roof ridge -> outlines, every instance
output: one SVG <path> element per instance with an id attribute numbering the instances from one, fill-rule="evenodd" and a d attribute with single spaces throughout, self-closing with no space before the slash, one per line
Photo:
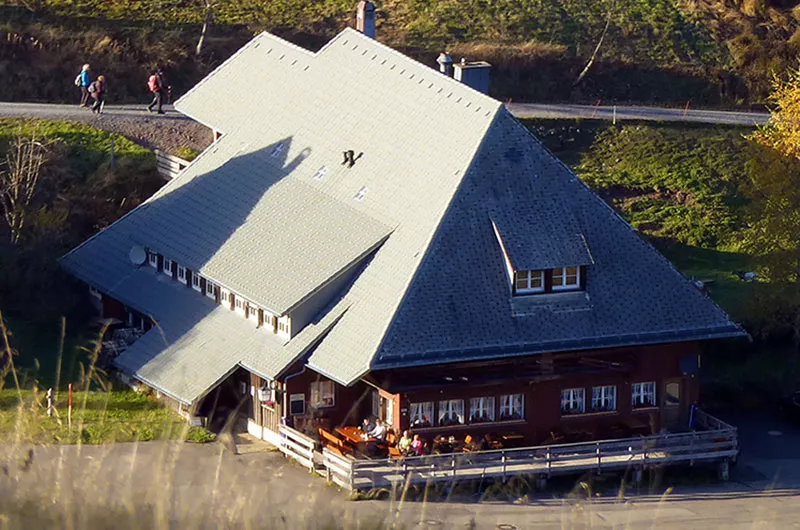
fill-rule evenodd
<path id="1" fill-rule="evenodd" d="M 502 102 L 462 82 L 458 81 L 453 77 L 446 75 L 435 68 L 429 65 L 416 60 L 389 46 L 377 40 L 367 36 L 355 29 L 348 27 L 343 30 L 333 38 L 314 55 L 320 56 L 329 49 L 333 47 L 333 44 L 346 36 L 359 39 L 366 43 L 372 43 L 382 50 L 395 57 L 399 57 L 404 61 L 416 68 L 429 70 L 437 75 L 437 80 L 441 80 L 447 84 L 460 90 L 464 90 L 474 96 L 476 96 L 483 100 L 488 100 L 486 104 L 492 104 L 498 107 L 503 106 Z"/>

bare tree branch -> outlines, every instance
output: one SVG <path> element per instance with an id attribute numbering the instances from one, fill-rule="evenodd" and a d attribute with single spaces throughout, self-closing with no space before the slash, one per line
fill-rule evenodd
<path id="1" fill-rule="evenodd" d="M 205 0 L 205 15 L 204 22 L 202 28 L 200 37 L 196 47 L 195 53 L 198 57 L 202 52 L 204 42 L 209 28 L 213 20 L 213 9 L 215 6 L 211 0 Z"/>
<path id="2" fill-rule="evenodd" d="M 29 137 L 20 133 L 16 135 L 8 152 L 5 163 L 6 169 L 0 172 L 0 208 L 2 208 L 3 216 L 9 228 L 11 237 L 11 243 L 16 245 L 19 241 L 25 223 L 27 211 L 36 190 L 42 167 L 48 161 L 49 143 L 40 141 L 35 130 Z"/>
<path id="3" fill-rule="evenodd" d="M 596 59 L 610 25 L 616 2 L 613 2 L 609 9 L 605 26 L 594 50 L 587 64 L 573 84 L 574 87 L 579 84 L 586 75 Z"/>

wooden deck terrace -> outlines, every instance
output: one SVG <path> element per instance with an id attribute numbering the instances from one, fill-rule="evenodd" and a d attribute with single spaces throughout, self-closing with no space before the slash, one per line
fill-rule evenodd
<path id="1" fill-rule="evenodd" d="M 737 432 L 735 428 L 701 411 L 697 411 L 697 428 L 705 429 L 682 433 L 670 433 L 621 439 L 507 449 L 372 460 L 360 460 L 323 447 L 322 454 L 312 455 L 308 441 L 303 442 L 303 464 L 325 476 L 329 480 L 348 490 L 402 487 L 406 484 L 416 484 L 496 478 L 506 479 L 515 476 L 533 476 L 544 479 L 558 475 L 611 472 L 629 469 L 640 470 L 656 466 L 680 464 L 717 463 L 726 464 L 737 459 L 738 451 Z M 288 441 L 286 453 L 290 457 L 291 448 L 299 446 L 290 430 L 281 429 Z"/>

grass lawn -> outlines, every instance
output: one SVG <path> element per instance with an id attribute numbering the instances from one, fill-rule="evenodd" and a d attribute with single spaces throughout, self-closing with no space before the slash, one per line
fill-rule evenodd
<path id="1" fill-rule="evenodd" d="M 539 120 L 526 120 L 526 124 L 554 154 L 568 165 L 595 191 L 608 202 L 686 276 L 710 282 L 711 297 L 737 320 L 745 318 L 745 304 L 767 286 L 761 282 L 742 282 L 732 271 L 752 271 L 755 266 L 751 256 L 737 251 L 736 246 L 746 204 L 738 192 L 739 181 L 745 173 L 744 137 L 750 130 L 746 128 L 697 124 L 675 124 L 644 122 L 630 122 L 615 126 L 600 120 Z"/>
<path id="2" fill-rule="evenodd" d="M 175 439 L 182 439 L 195 442 L 207 442 L 214 439 L 214 435 L 199 427 L 190 427 L 177 413 L 145 394 L 127 390 L 75 392 L 73 399 L 72 428 L 68 428 L 67 413 L 67 392 L 60 392 L 56 403 L 57 417 L 48 418 L 46 412 L 47 401 L 44 391 L 23 390 L 19 393 L 13 389 L 0 389 L 0 441 L 12 441 L 37 444 L 72 443 L 100 444 L 107 443 Z"/>

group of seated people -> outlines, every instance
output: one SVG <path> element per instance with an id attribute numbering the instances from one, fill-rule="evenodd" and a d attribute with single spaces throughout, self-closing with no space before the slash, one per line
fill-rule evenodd
<path id="1" fill-rule="evenodd" d="M 374 446 L 374 450 L 378 450 L 387 443 L 387 437 L 390 433 L 390 429 L 385 423 L 379 420 L 372 421 L 369 417 L 363 420 L 361 429 L 364 434 L 365 439 L 370 440 Z M 414 434 L 412 438 L 408 430 L 405 430 L 400 438 L 394 441 L 396 447 L 402 456 L 423 456 L 424 443 L 418 434 Z M 368 452 L 371 446 L 368 445 Z"/>
<path id="2" fill-rule="evenodd" d="M 447 437 L 437 436 L 429 443 L 421 438 L 419 434 L 411 434 L 409 430 L 405 430 L 399 439 L 395 438 L 388 425 L 380 420 L 369 418 L 363 420 L 361 429 L 364 439 L 367 443 L 367 452 L 375 456 L 382 455 L 387 452 L 389 446 L 395 447 L 401 456 L 422 456 L 426 454 L 438 454 L 464 450 L 469 451 L 484 451 L 498 448 L 499 442 L 495 440 L 490 433 L 486 433 L 478 440 L 473 440 L 469 435 L 463 440 L 456 440 L 454 436 Z M 392 438 L 387 440 L 387 436 Z"/>

